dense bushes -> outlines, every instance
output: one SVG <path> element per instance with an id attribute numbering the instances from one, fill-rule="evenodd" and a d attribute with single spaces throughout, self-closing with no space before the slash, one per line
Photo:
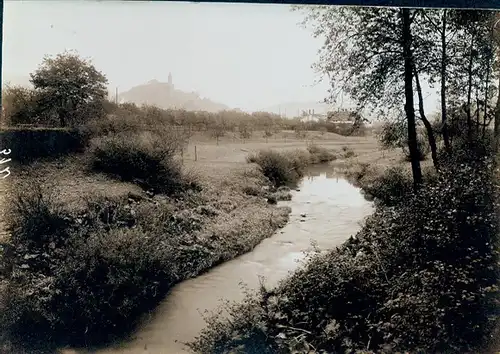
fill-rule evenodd
<path id="1" fill-rule="evenodd" d="M 314 144 L 309 144 L 307 148 L 308 152 L 310 153 L 311 157 L 310 156 L 311 163 L 326 163 L 337 159 L 337 156 L 331 151 Z"/>
<path id="2" fill-rule="evenodd" d="M 184 148 L 181 141 L 165 134 L 143 132 L 142 134 L 123 133 L 95 139 L 92 146 L 92 166 L 95 170 L 119 176 L 122 180 L 135 182 L 148 189 L 152 189 L 157 193 L 163 193 L 170 194 L 190 188 L 196 187 L 195 181 L 187 178 L 183 172 L 180 162 L 175 159 L 175 155 L 179 150 Z"/>
<path id="3" fill-rule="evenodd" d="M 326 254 L 313 255 L 307 265 L 285 280 L 275 289 L 261 291 L 259 295 L 248 298 L 246 303 L 234 305 L 229 308 L 232 317 L 230 321 L 220 317 L 210 319 L 209 325 L 191 346 L 196 352 L 226 353 L 238 347 L 238 352 L 286 352 L 314 350 L 318 352 L 463 352 L 474 351 L 489 332 L 498 298 L 497 244 L 498 222 L 493 170 L 489 160 L 472 161 L 468 160 L 444 168 L 439 178 L 434 178 L 417 194 L 408 194 L 401 203 L 394 200 L 394 206 L 380 204 L 359 233 L 338 249 Z"/>
<path id="4" fill-rule="evenodd" d="M 88 143 L 88 135 L 81 129 L 36 128 L 35 128 L 8 128 L 0 131 L 0 146 L 8 148 L 12 150 L 11 158 L 18 163 L 29 163 L 35 160 L 43 158 L 54 158 L 71 153 L 82 152 Z"/>
<path id="5" fill-rule="evenodd" d="M 271 182 L 274 186 L 278 187 L 287 185 L 292 186 L 297 183 L 299 179 L 303 176 L 305 168 L 310 164 L 321 163 L 325 163 L 336 159 L 336 155 L 327 149 L 314 145 L 309 145 L 307 151 L 295 150 L 297 151 L 279 152 L 270 150 L 260 151 L 247 157 L 247 162 L 258 164 L 262 172 Z"/>

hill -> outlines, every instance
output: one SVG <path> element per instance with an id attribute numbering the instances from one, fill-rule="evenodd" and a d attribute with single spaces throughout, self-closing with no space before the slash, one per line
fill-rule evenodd
<path id="1" fill-rule="evenodd" d="M 144 104 L 154 105 L 166 109 L 172 108 L 185 109 L 191 111 L 197 111 L 199 110 L 211 112 L 216 112 L 230 109 L 225 105 L 214 102 L 207 98 L 201 98 L 198 94 L 193 92 L 189 93 L 176 89 L 171 82 L 167 83 L 152 80 L 147 83 L 142 85 L 136 86 L 127 91 L 119 94 L 119 102 L 131 102 L 139 105 Z"/>

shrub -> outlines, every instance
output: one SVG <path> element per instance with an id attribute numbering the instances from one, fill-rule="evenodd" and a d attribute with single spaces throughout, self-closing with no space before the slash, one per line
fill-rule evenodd
<path id="1" fill-rule="evenodd" d="M 184 179 L 184 175 L 180 164 L 174 157 L 175 153 L 181 148 L 178 140 L 166 138 L 164 135 L 143 133 L 141 136 L 129 134 L 120 134 L 113 136 L 105 137 L 92 141 L 93 169 L 118 176 L 123 180 L 136 182 L 146 188 L 150 188 L 160 193 L 172 194 L 195 186 Z"/>
<path id="2" fill-rule="evenodd" d="M 67 154 L 83 152 L 88 143 L 89 138 L 85 131 L 78 129 L 37 128 L 8 128 L 0 131 L 0 145 L 11 148 L 12 152 L 11 156 L 14 161 L 23 164 L 29 164 L 35 160 L 44 159 L 53 159 Z"/>
<path id="3" fill-rule="evenodd" d="M 336 159 L 337 157 L 334 153 L 327 149 L 319 146 L 313 143 L 312 144 L 308 144 L 307 150 L 311 155 L 311 159 L 313 163 L 324 163 L 332 161 Z"/>
<path id="4" fill-rule="evenodd" d="M 249 155 L 246 160 L 250 163 L 254 163 L 258 164 L 262 172 L 271 182 L 275 186 L 292 185 L 296 184 L 303 175 L 306 166 L 311 163 L 310 156 L 306 151 L 278 152 L 270 150 L 265 151 L 259 151 L 258 153 Z"/>
<path id="5" fill-rule="evenodd" d="M 348 158 L 355 157 L 356 155 L 356 154 L 352 148 L 347 146 L 343 146 L 342 149 L 343 155 L 344 153 L 344 158 Z"/>
<path id="6" fill-rule="evenodd" d="M 367 193 L 387 205 L 392 206 L 396 205 L 413 192 L 413 182 L 411 174 L 400 166 L 390 168 L 376 178 L 371 179 L 367 178 L 362 181 L 362 187 L 365 193 Z"/>
<path id="7" fill-rule="evenodd" d="M 428 142 L 427 138 L 421 135 L 418 135 L 417 140 L 418 157 L 419 161 L 424 161 L 429 153 L 430 151 L 430 146 Z M 410 153 L 408 148 L 407 143 L 403 146 L 403 151 L 405 155 L 405 160 L 409 162 L 410 161 L 411 161 Z"/>
<path id="8" fill-rule="evenodd" d="M 51 220 L 45 220 L 45 228 L 39 228 L 40 236 L 34 236 L 32 228 L 19 229 L 14 232 L 15 237 L 3 260 L 10 268 L 11 279 L 3 295 L 2 323 L 6 326 L 13 341 L 21 343 L 29 338 L 30 345 L 43 347 L 51 344 L 70 343 L 81 345 L 90 341 L 99 342 L 112 340 L 114 336 L 130 330 L 142 314 L 161 299 L 166 290 L 179 279 L 175 260 L 174 242 L 166 243 L 167 237 L 161 229 L 146 232 L 140 224 L 133 228 L 119 227 L 124 218 L 105 222 L 88 217 L 72 215 L 64 226 L 60 224 L 55 232 L 66 236 L 63 243 L 52 243 L 36 244 L 29 242 L 30 238 L 40 239 Z M 122 216 L 126 215 L 126 210 L 121 209 Z M 31 214 L 26 213 L 25 219 Z"/>
<path id="9" fill-rule="evenodd" d="M 5 122 L 7 125 L 30 124 L 38 123 L 38 114 L 39 109 L 37 101 L 38 97 L 35 91 L 32 89 L 20 86 L 7 86 L 3 95 L 3 105 L 5 108 Z"/>
<path id="10" fill-rule="evenodd" d="M 291 159 L 284 154 L 279 152 L 268 150 L 270 151 L 261 151 L 248 157 L 247 161 L 251 163 L 257 163 L 259 166 L 262 172 L 274 185 L 278 186 L 296 183 L 301 176 L 299 174 L 292 164 Z"/>

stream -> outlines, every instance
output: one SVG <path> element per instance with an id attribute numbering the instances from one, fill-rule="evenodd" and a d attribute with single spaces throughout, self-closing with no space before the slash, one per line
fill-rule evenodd
<path id="1" fill-rule="evenodd" d="M 291 201 L 278 203 L 291 207 L 290 220 L 286 226 L 258 245 L 253 251 L 214 268 L 202 275 L 178 284 L 158 307 L 145 319 L 132 338 L 119 344 L 92 353 L 103 354 L 175 354 L 188 352 L 182 343 L 190 341 L 206 326 L 202 316 L 203 310 L 215 310 L 221 303 L 221 299 L 236 301 L 242 300 L 244 296 L 241 281 L 249 288 L 254 289 L 259 286 L 259 276 L 264 276 L 266 285 L 274 285 L 299 266 L 305 251 L 311 248 L 312 242 L 321 250 L 327 250 L 339 245 L 359 230 L 365 217 L 372 213 L 372 203 L 366 201 L 358 189 L 343 178 L 337 176 L 332 166 L 313 166 L 308 172 L 301 182 Z M 64 351 L 64 353 L 76 353 L 73 351 Z"/>

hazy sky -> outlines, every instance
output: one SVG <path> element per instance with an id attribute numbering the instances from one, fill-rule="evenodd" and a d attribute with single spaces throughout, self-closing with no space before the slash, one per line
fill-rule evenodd
<path id="1" fill-rule="evenodd" d="M 87 1 L 30 1 L 12 0 L 4 2 L 4 45 L 3 73 L 6 79 L 27 75 L 35 69 L 45 54 L 56 54 L 68 49 L 75 49 L 83 56 L 92 58 L 95 66 L 106 74 L 112 88 L 116 86 L 122 91 L 153 79 L 167 81 L 168 73 L 172 72 L 174 84 L 181 90 L 197 92 L 203 96 L 235 108 L 254 110 L 292 101 L 320 101 L 326 96 L 327 84 L 313 85 L 318 77 L 310 67 L 322 42 L 313 38 L 310 32 L 297 24 L 303 19 L 300 13 L 291 11 L 288 5 L 208 4 L 153 2 Z"/>

